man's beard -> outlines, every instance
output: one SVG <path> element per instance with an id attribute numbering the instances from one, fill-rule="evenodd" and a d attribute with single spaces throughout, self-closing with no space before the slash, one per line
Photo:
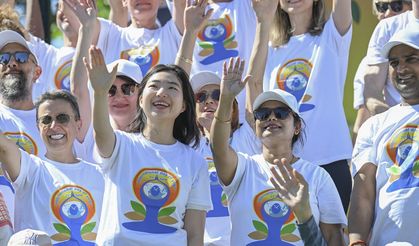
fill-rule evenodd
<path id="1" fill-rule="evenodd" d="M 26 86 L 26 82 L 27 78 L 23 72 L 19 72 L 18 74 L 11 74 L 7 75 L 2 79 L 0 81 L 0 96 L 1 96 L 3 100 L 10 101 L 19 101 L 23 100 L 28 97 L 30 93 L 29 92 Z"/>

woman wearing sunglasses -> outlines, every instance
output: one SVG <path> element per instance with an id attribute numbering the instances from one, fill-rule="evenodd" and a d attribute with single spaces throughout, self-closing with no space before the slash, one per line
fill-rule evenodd
<path id="1" fill-rule="evenodd" d="M 320 228 L 323 236 L 329 245 L 344 245 L 342 230 L 342 224 L 346 224 L 346 218 L 336 189 L 331 178 L 325 170 L 309 162 L 299 158 L 293 154 L 293 149 L 296 143 L 303 140 L 304 124 L 299 112 L 299 106 L 294 96 L 282 90 L 265 91 L 257 97 L 253 104 L 253 112 L 256 136 L 262 142 L 262 154 L 251 156 L 234 150 L 229 143 L 231 130 L 230 126 L 233 100 L 244 87 L 249 77 L 242 83 L 243 63 L 230 61 L 229 65 L 224 67 L 220 98 L 211 129 L 211 144 L 216 170 L 224 191 L 229 199 L 229 208 L 232 224 L 231 245 L 302 245 L 304 242 L 297 228 L 298 224 L 306 223 L 312 216 Z M 269 180 L 273 175 L 269 169 L 277 165 L 284 165 L 279 167 L 279 171 L 289 165 L 289 176 L 278 180 L 280 191 L 275 190 L 274 186 Z M 307 187 L 309 196 L 303 201 L 295 203 L 291 202 L 290 196 L 301 196 L 304 189 L 300 186 Z M 297 175 L 300 185 L 290 185 L 292 175 Z"/>
<path id="2" fill-rule="evenodd" d="M 393 16 L 394 16 L 412 9 L 412 4 L 411 0 L 374 0 L 372 1 L 373 5 L 373 12 L 377 17 L 380 20 Z"/>
<path id="3" fill-rule="evenodd" d="M 211 198 L 213 206 L 213 210 L 211 210 L 207 213 L 204 242 L 207 245 L 219 246 L 224 245 L 230 245 L 231 224 L 227 204 L 227 198 L 219 183 L 213 160 L 213 156 L 209 144 L 209 140 L 211 129 L 211 125 L 214 119 L 214 114 L 218 106 L 220 95 L 220 86 L 221 80 L 219 76 L 213 72 L 209 71 L 202 71 L 192 76 L 191 81 L 192 87 L 195 93 L 197 122 L 201 132 L 201 137 L 198 151 L 206 160 L 208 164 L 208 168 L 211 192 Z M 251 155 L 261 153 L 261 146 L 252 129 L 247 121 L 239 125 L 239 112 L 237 100 L 235 98 L 232 105 L 230 126 L 231 128 L 230 143 L 233 149 Z"/>

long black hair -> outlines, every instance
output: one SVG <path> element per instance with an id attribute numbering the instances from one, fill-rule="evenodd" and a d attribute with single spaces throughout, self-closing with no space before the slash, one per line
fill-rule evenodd
<path id="1" fill-rule="evenodd" d="M 139 97 L 141 97 L 148 81 L 154 74 L 162 72 L 169 72 L 175 74 L 181 83 L 183 95 L 183 101 L 185 105 L 185 109 L 175 120 L 173 130 L 173 135 L 175 139 L 184 144 L 190 145 L 192 142 L 194 148 L 199 144 L 200 132 L 196 122 L 195 102 L 194 93 L 191 86 L 188 74 L 180 67 L 176 65 L 167 65 L 159 64 L 150 69 L 143 79 L 139 87 Z M 134 120 L 129 126 L 127 132 L 143 132 L 146 125 L 146 116 L 142 108 L 138 107 L 137 115 Z"/>

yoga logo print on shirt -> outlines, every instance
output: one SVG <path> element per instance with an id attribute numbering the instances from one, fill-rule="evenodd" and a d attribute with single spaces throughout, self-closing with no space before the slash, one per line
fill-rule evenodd
<path id="1" fill-rule="evenodd" d="M 279 198 L 278 193 L 275 189 L 267 189 L 256 195 L 253 201 L 254 210 L 260 220 L 253 220 L 253 225 L 256 230 L 248 234 L 249 237 L 258 241 L 247 244 L 250 245 L 264 245 L 268 246 L 273 245 L 294 245 L 286 242 L 291 242 L 293 243 L 301 240 L 299 236 L 293 234 L 297 229 L 294 215 L 288 206 Z"/>
<path id="2" fill-rule="evenodd" d="M 88 246 L 90 245 L 94 246 L 97 234 L 93 232 L 93 231 L 96 226 L 96 222 L 90 222 L 95 213 L 95 203 L 93 198 L 89 191 L 80 186 L 74 185 L 65 185 L 53 193 L 51 200 L 51 206 L 53 213 L 60 223 L 54 223 L 53 225 L 58 233 L 51 236 L 51 239 L 61 242 L 53 245 L 63 246 L 66 245 L 84 245 Z"/>
<path id="3" fill-rule="evenodd" d="M 13 141 L 16 142 L 16 145 L 23 150 L 30 154 L 37 155 L 38 155 L 38 148 L 35 142 L 32 138 L 32 137 L 27 134 L 23 132 L 4 132 L 3 134 L 8 138 Z"/>
<path id="4" fill-rule="evenodd" d="M 199 56 L 204 57 L 204 59 L 199 61 L 201 64 L 206 65 L 210 64 L 227 59 L 231 57 L 238 57 L 238 51 L 234 49 L 238 47 L 237 41 L 235 41 L 235 35 L 233 31 L 234 27 L 230 17 L 228 14 L 224 14 L 218 19 L 209 20 L 207 24 L 198 34 L 198 45 L 203 49 L 199 52 Z"/>
<path id="5" fill-rule="evenodd" d="M 312 99 L 312 96 L 306 93 L 306 90 L 310 76 L 312 68 L 312 64 L 308 61 L 304 59 L 294 59 L 289 61 L 279 68 L 276 78 L 277 86 L 281 89 L 286 91 L 294 95 L 299 103 L 299 111 L 302 112 L 308 111 L 314 109 L 315 105 L 307 103 Z"/>
<path id="6" fill-rule="evenodd" d="M 386 191 L 391 192 L 403 189 L 414 188 L 419 187 L 419 126 L 416 124 L 408 124 L 395 132 L 385 146 L 388 157 L 393 162 L 385 169 L 390 176 L 388 181 L 390 184 Z"/>
<path id="7" fill-rule="evenodd" d="M 124 214 L 128 219 L 136 221 L 122 223 L 122 226 L 129 230 L 160 234 L 172 233 L 176 231 L 176 228 L 169 226 L 179 222 L 171 216 L 176 210 L 176 206 L 170 206 L 176 199 L 179 193 L 180 185 L 179 180 L 176 175 L 162 168 L 144 168 L 139 171 L 134 178 L 132 183 L 135 196 L 139 202 L 135 201 L 131 201 L 131 206 L 134 211 L 130 211 Z"/>
<path id="8" fill-rule="evenodd" d="M 219 182 L 214 163 L 212 157 L 206 157 L 206 160 L 208 165 L 209 177 L 210 181 L 211 197 L 213 206 L 213 210 L 208 211 L 207 216 L 208 217 L 220 217 L 229 216 L 228 207 L 227 209 L 228 204 L 227 197 L 222 188 Z"/>
<path id="9" fill-rule="evenodd" d="M 61 65 L 57 71 L 54 77 L 54 83 L 57 90 L 61 89 L 65 90 L 70 91 L 70 75 L 72 64 L 72 60 L 70 60 Z"/>
<path id="10" fill-rule="evenodd" d="M 133 62 L 140 66 L 142 74 L 144 75 L 154 66 L 159 63 L 160 58 L 160 54 L 158 46 L 159 43 L 157 43 L 153 45 L 144 45 L 137 48 L 133 48 L 128 50 L 122 51 L 120 57 L 121 59 L 125 59 Z"/>

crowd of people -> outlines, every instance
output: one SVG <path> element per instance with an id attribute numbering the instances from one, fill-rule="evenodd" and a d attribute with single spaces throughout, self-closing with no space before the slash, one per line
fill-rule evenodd
<path id="1" fill-rule="evenodd" d="M 12 1 L 0 1 L 0 234 L 0 245 L 194 245 L 222 246 L 233 245 L 419 245 L 419 236 L 414 232 L 419 216 L 419 30 L 419 0 L 371 0 L 375 14 L 380 21 L 372 34 L 367 52 L 359 67 L 354 80 L 354 108 L 358 110 L 354 131 L 356 142 L 352 142 L 343 107 L 343 93 L 352 34 L 351 0 L 334 0 L 330 14 L 326 13 L 326 0 L 166 0 L 173 18 L 163 25 L 158 24 L 157 12 L 162 0 L 110 0 L 111 12 L 109 19 L 98 18 L 95 0 L 59 0 L 56 21 L 64 39 L 64 47 L 54 47 L 36 36 L 40 14 L 38 0 L 27 0 L 31 17 L 26 29 L 21 25 Z"/>

